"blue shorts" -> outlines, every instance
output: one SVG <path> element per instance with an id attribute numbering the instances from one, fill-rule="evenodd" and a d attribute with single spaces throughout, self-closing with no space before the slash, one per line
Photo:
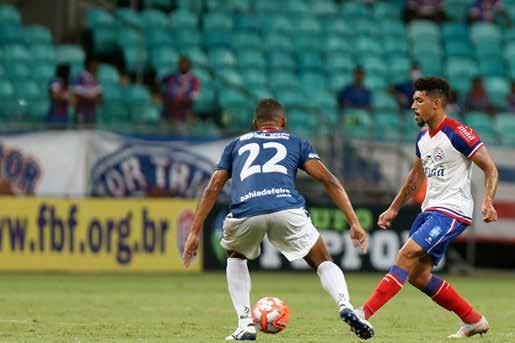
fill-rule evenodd
<path id="1" fill-rule="evenodd" d="M 434 211 L 427 211 L 419 214 L 414 221 L 410 230 L 410 236 L 416 243 L 420 245 L 425 252 L 433 258 L 435 265 L 438 264 L 443 257 L 451 240 L 458 236 L 465 230 L 468 225 L 458 221 L 442 213 Z"/>

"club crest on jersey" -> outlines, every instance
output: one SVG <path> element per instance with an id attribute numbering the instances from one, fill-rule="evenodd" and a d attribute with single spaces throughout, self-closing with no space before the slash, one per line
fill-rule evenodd
<path id="1" fill-rule="evenodd" d="M 445 156 L 444 155 L 444 150 L 439 147 L 437 147 L 433 150 L 432 155 L 435 162 L 439 162 L 443 160 Z"/>
<path id="2" fill-rule="evenodd" d="M 95 196 L 112 196 L 116 197 L 139 196 L 170 197 L 198 197 L 210 178 L 214 166 L 213 162 L 197 154 L 178 145 L 172 146 L 165 144 L 153 143 L 151 144 L 128 144 L 105 157 L 94 164 L 91 175 L 92 185 L 91 193 Z M 228 196 L 227 190 L 224 188 L 224 196 Z"/>

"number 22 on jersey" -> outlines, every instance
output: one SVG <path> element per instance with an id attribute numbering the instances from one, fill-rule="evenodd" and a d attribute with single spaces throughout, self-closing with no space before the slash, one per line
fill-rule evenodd
<path id="1" fill-rule="evenodd" d="M 252 165 L 261 152 L 261 146 L 257 143 L 249 143 L 239 148 L 238 155 L 240 156 L 249 150 L 249 154 L 244 164 L 240 173 L 240 179 L 241 181 L 250 176 L 257 173 L 271 173 L 276 172 L 284 174 L 287 174 L 287 168 L 277 163 L 281 162 L 287 155 L 287 150 L 284 145 L 276 142 L 268 142 L 262 144 L 263 149 L 275 149 L 276 153 L 266 162 L 262 165 L 256 164 L 257 165 Z"/>

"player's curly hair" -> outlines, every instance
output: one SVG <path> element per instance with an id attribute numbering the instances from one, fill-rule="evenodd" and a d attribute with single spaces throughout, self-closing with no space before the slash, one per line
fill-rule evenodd
<path id="1" fill-rule="evenodd" d="M 270 98 L 260 100 L 256 108 L 255 113 L 255 120 L 260 123 L 274 121 L 284 116 L 284 108 L 277 100 Z"/>
<path id="2" fill-rule="evenodd" d="M 417 79 L 414 83 L 414 87 L 416 91 L 426 91 L 427 95 L 432 96 L 430 97 L 436 96 L 444 98 L 444 102 L 449 98 L 450 88 L 448 81 L 446 79 L 439 77 L 432 76 L 428 77 L 424 77 Z"/>

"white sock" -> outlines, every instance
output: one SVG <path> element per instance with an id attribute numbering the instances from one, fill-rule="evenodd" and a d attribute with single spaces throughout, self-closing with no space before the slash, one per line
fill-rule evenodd
<path id="1" fill-rule="evenodd" d="M 245 327 L 252 322 L 250 302 L 250 297 L 251 283 L 250 276 L 247 265 L 247 260 L 236 258 L 228 258 L 226 272 L 229 292 L 235 309 L 238 316 L 238 325 L 240 328 Z"/>
<path id="2" fill-rule="evenodd" d="M 317 273 L 319 275 L 323 288 L 327 291 L 337 304 L 339 307 L 343 306 L 352 308 L 352 305 L 350 303 L 350 298 L 347 286 L 344 275 L 341 269 L 334 263 L 330 261 L 324 261 L 318 266 Z"/>

